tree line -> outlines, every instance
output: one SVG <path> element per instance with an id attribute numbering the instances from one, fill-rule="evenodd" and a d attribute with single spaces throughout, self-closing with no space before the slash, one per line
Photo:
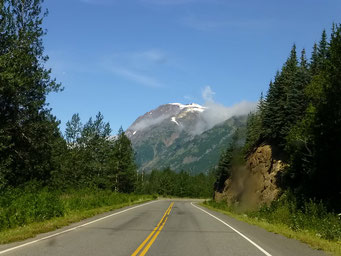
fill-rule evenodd
<path id="1" fill-rule="evenodd" d="M 215 179 L 214 173 L 215 172 L 211 171 L 207 174 L 199 173 L 201 174 L 192 175 L 188 172 L 184 171 L 176 172 L 168 168 L 161 170 L 152 170 L 152 172 L 148 174 L 143 174 L 142 172 L 139 176 L 139 179 L 137 183 L 137 187 L 136 192 L 143 194 L 156 194 L 164 196 L 184 197 L 197 198 L 211 198 L 214 192 L 213 186 Z"/>
<path id="2" fill-rule="evenodd" d="M 298 57 L 296 46 L 292 47 L 289 57 L 270 83 L 268 91 L 265 97 L 261 94 L 257 110 L 248 116 L 245 146 L 241 147 L 231 144 L 229 149 L 222 155 L 218 169 L 218 178 L 224 179 L 229 176 L 230 165 L 234 155 L 246 157 L 261 144 L 270 144 L 277 152 L 273 157 L 278 157 L 285 161 L 288 165 L 279 180 L 279 185 L 303 200 L 310 198 L 323 201 L 331 210 L 340 210 L 341 202 L 341 175 L 339 159 L 341 154 L 341 25 L 333 24 L 329 38 L 326 31 L 322 32 L 321 40 L 314 44 L 310 60 L 307 59 L 305 49 L 302 49 Z"/>
<path id="3" fill-rule="evenodd" d="M 78 114 L 73 115 L 72 119 L 68 122 L 64 136 L 59 129 L 59 122 L 48 107 L 46 100 L 48 93 L 61 91 L 62 87 L 55 79 L 51 78 L 51 70 L 44 67 L 48 58 L 44 53 L 44 48 L 42 39 L 45 33 L 42 27 L 43 20 L 47 13 L 42 12 L 42 0 L 11 1 L 3 0 L 0 4 L 0 189 L 19 186 L 34 181 L 46 186 L 60 188 L 90 186 L 108 189 L 119 192 L 131 192 L 135 191 L 136 169 L 132 147 L 122 128 L 114 138 L 110 136 L 112 132 L 109 123 L 104 123 L 104 116 L 100 113 L 93 119 L 91 118 L 83 125 Z"/>
<path id="4" fill-rule="evenodd" d="M 130 141 L 121 127 L 117 135 L 112 136 L 112 130 L 109 123 L 105 122 L 103 116 L 100 112 L 83 124 L 78 113 L 74 114 L 68 122 L 64 133 L 59 130 L 60 123 L 52 113 L 46 101 L 47 95 L 52 92 L 60 92 L 63 88 L 51 75 L 51 70 L 44 67 L 49 58 L 44 54 L 43 37 L 46 33 L 42 27 L 43 21 L 47 14 L 42 9 L 43 0 L 1 0 L 0 5 L 0 192 L 27 186 L 34 187 L 38 184 L 43 187 L 48 187 L 53 190 L 82 189 L 86 187 L 111 190 L 117 192 L 129 193 L 133 192 L 180 196 L 206 196 L 210 194 L 209 177 L 204 175 L 191 176 L 186 172 L 176 173 L 169 169 L 161 171 L 154 171 L 150 174 L 138 173 L 133 149 Z"/>

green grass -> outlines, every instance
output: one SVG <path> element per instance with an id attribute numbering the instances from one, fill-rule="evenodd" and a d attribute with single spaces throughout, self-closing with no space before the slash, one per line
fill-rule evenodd
<path id="1" fill-rule="evenodd" d="M 106 190 L 90 189 L 75 190 L 64 193 L 52 191 L 46 188 L 40 189 L 34 189 L 30 188 L 16 189 L 4 192 L 0 194 L 0 244 L 8 243 L 33 237 L 40 233 L 48 232 L 81 220 L 106 212 L 126 206 L 155 199 L 155 196 L 149 195 L 121 194 Z"/>
<path id="2" fill-rule="evenodd" d="M 336 214 L 328 213 L 322 205 L 311 201 L 304 204 L 304 210 L 298 209 L 295 202 L 285 199 L 287 198 L 282 198 L 269 206 L 265 206 L 256 211 L 241 212 L 237 207 L 229 206 L 225 203 L 218 203 L 214 201 L 205 201 L 202 205 L 206 207 L 220 212 L 237 219 L 263 228 L 271 232 L 281 234 L 287 237 L 299 240 L 311 246 L 312 248 L 322 250 L 333 255 L 341 256 L 341 221 Z"/>

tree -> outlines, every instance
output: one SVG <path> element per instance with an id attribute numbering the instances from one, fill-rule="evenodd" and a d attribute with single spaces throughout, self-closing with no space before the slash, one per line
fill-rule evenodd
<path id="1" fill-rule="evenodd" d="M 116 190 L 120 192 L 125 192 L 129 193 L 134 191 L 136 178 L 137 176 L 136 170 L 136 166 L 134 160 L 134 153 L 131 142 L 124 132 L 121 126 L 118 132 L 118 134 L 114 144 L 113 154 L 114 160 L 114 164 L 113 168 L 115 171 L 116 179 L 114 185 Z"/>
<path id="2" fill-rule="evenodd" d="M 316 169 L 313 180 L 313 184 L 319 184 L 322 189 L 314 192 L 321 198 L 327 198 L 332 202 L 333 206 L 339 210 L 341 204 L 340 193 L 341 173 L 338 167 L 341 153 L 340 144 L 341 146 L 341 27 L 338 25 L 333 27 L 329 46 L 325 52 L 321 48 L 320 52 L 326 55 L 326 62 L 325 71 L 321 73 L 323 83 L 322 87 L 325 98 L 316 108 L 316 122 L 314 128 L 316 159 Z M 322 46 L 326 44 L 322 41 Z"/>
<path id="3" fill-rule="evenodd" d="M 50 76 L 51 70 L 45 69 L 44 64 L 48 58 L 44 53 L 42 39 L 44 32 L 41 26 L 45 15 L 41 13 L 42 0 L 28 0 L 24 1 L 14 0 L 2 0 L 0 6 L 0 140 L 0 168 L 2 181 L 12 185 L 16 185 L 34 179 L 46 182 L 50 179 L 51 171 L 55 169 L 53 158 L 55 144 L 61 137 L 58 128 L 58 123 L 47 108 L 46 99 L 47 94 L 52 91 L 58 91 L 61 87 Z"/>
<path id="4" fill-rule="evenodd" d="M 257 146 L 263 138 L 264 137 L 263 130 L 264 111 L 266 104 L 265 106 L 265 101 L 262 92 L 259 100 L 256 112 L 252 112 L 248 115 L 246 129 L 246 139 L 244 149 L 247 155 L 251 150 L 252 152 L 253 148 Z"/>
<path id="5" fill-rule="evenodd" d="M 70 187 L 80 186 L 78 187 L 89 186 L 93 186 L 101 188 L 111 188 L 113 168 L 113 159 L 114 143 L 110 136 L 111 130 L 109 123 L 104 122 L 104 117 L 99 111 L 94 120 L 91 116 L 84 126 L 82 124 L 78 114 L 73 114 L 71 121 L 68 121 L 65 133 L 65 137 L 68 144 L 67 150 L 63 155 L 61 171 L 54 173 L 54 182 L 59 186 Z"/>
<path id="6" fill-rule="evenodd" d="M 75 147 L 79 142 L 80 137 L 81 139 L 81 135 L 83 127 L 78 113 L 72 116 L 71 121 L 68 121 L 66 124 L 65 137 L 67 142 L 70 146 Z"/>
<path id="7" fill-rule="evenodd" d="M 244 163 L 243 144 L 240 143 L 240 138 L 241 136 L 245 136 L 240 130 L 236 130 L 232 138 L 231 142 L 223 152 L 221 153 L 216 171 L 216 181 L 214 185 L 214 187 L 215 191 L 222 192 L 224 188 L 224 184 L 227 179 L 232 175 L 232 169 L 233 167 Z"/>

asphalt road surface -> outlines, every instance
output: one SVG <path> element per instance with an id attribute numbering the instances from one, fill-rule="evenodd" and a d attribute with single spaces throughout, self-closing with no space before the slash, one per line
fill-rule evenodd
<path id="1" fill-rule="evenodd" d="M 322 252 L 314 250 L 295 240 L 286 238 L 280 235 L 274 234 L 257 227 L 241 222 L 222 214 L 207 209 L 189 201 L 183 201 L 159 200 L 136 206 L 129 207 L 101 215 L 53 232 L 47 233 L 22 242 L 0 246 L 0 255 L 12 256 L 16 255 L 21 256 L 25 255 L 30 256 L 83 256 L 122 255 L 126 256 L 135 255 L 147 255 L 160 256 L 165 255 L 188 256 L 221 255 L 240 256 L 275 256 L 279 255 L 292 256 L 305 256 L 326 255 Z"/>

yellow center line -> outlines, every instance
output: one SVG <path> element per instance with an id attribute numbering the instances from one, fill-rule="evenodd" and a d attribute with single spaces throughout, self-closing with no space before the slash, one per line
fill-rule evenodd
<path id="1" fill-rule="evenodd" d="M 174 202 L 172 202 L 157 225 L 154 229 L 149 235 L 134 252 L 131 256 L 136 256 L 141 250 L 149 240 L 154 234 L 156 232 L 155 236 L 154 236 L 140 255 L 145 255 L 148 250 L 155 240 L 156 238 L 163 228 L 167 220 L 171 210 L 174 204 Z"/>

